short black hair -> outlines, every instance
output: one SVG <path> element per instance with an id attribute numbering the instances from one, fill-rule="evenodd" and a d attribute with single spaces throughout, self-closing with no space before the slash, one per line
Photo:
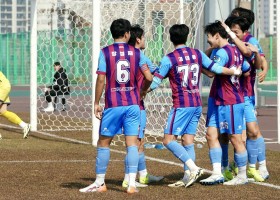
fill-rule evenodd
<path id="1" fill-rule="evenodd" d="M 209 33 L 213 36 L 217 33 L 219 33 L 220 36 L 225 39 L 227 38 L 227 33 L 223 26 L 222 26 L 220 21 L 216 20 L 218 21 L 216 21 L 205 26 L 204 31 L 207 35 Z"/>
<path id="2" fill-rule="evenodd" d="M 141 38 L 144 34 L 144 30 L 139 26 L 141 25 L 135 24 L 137 25 L 133 25 L 130 30 L 130 38 L 128 42 L 128 44 L 133 45 L 131 46 L 135 46 L 137 38 L 141 39 Z"/>
<path id="3" fill-rule="evenodd" d="M 54 62 L 55 67 L 56 66 L 60 65 L 60 62 Z"/>
<path id="4" fill-rule="evenodd" d="M 187 42 L 188 35 L 189 33 L 189 29 L 187 25 L 183 24 L 174 24 L 169 30 L 170 38 L 171 42 L 175 45 L 184 44 Z"/>
<path id="5" fill-rule="evenodd" d="M 130 22 L 129 21 L 125 19 L 120 18 L 115 20 L 114 20 L 111 25 L 110 28 L 111 33 L 113 38 L 116 39 L 117 39 L 124 36 L 126 32 L 130 32 L 131 26 Z"/>
<path id="6" fill-rule="evenodd" d="M 255 15 L 253 11 L 245 8 L 240 7 L 236 7 L 238 8 L 233 9 L 230 15 L 231 16 L 238 16 L 244 18 L 248 21 L 250 27 L 254 22 L 255 20 Z"/>
<path id="7" fill-rule="evenodd" d="M 240 29 L 244 32 L 248 30 L 249 30 L 250 26 L 250 25 L 246 19 L 242 17 L 230 16 L 232 17 L 228 17 L 225 21 L 225 24 L 229 26 L 230 28 L 234 25 L 239 25 Z"/>

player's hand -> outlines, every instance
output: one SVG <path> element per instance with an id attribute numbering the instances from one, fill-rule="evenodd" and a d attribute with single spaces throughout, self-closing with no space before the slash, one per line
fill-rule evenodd
<path id="1" fill-rule="evenodd" d="M 242 73 L 241 66 L 237 67 L 239 68 L 233 68 L 234 72 L 234 75 L 237 76 L 241 76 Z"/>
<path id="2" fill-rule="evenodd" d="M 258 75 L 259 82 L 262 83 L 265 79 L 267 73 L 263 71 L 261 71 Z"/>
<path id="3" fill-rule="evenodd" d="M 225 29 L 227 33 L 231 32 L 230 28 L 223 22 L 221 20 L 221 24 Z"/>
<path id="4" fill-rule="evenodd" d="M 100 121 L 102 117 L 102 111 L 103 111 L 101 106 L 97 104 L 95 104 L 94 107 L 94 113 L 97 119 L 98 118 Z"/>
<path id="5" fill-rule="evenodd" d="M 248 50 L 249 48 L 252 52 L 256 53 L 260 52 L 259 51 L 257 47 L 247 42 L 247 43 L 244 44 L 248 47 Z"/>
<path id="6" fill-rule="evenodd" d="M 147 90 L 141 90 L 140 94 L 141 100 L 145 99 L 145 98 L 147 94 Z"/>

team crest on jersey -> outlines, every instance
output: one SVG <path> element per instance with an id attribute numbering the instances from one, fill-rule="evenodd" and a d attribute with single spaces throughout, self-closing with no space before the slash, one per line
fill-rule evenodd
<path id="1" fill-rule="evenodd" d="M 214 56 L 213 60 L 216 62 L 220 62 L 221 58 L 218 56 Z"/>

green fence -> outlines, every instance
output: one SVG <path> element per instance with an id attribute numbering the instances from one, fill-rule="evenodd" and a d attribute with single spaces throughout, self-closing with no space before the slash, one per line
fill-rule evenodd
<path id="1" fill-rule="evenodd" d="M 92 51 L 91 34 L 91 28 L 80 28 L 80 29 L 45 31 L 38 32 L 38 55 L 37 60 L 38 84 L 48 84 L 52 82 L 53 72 L 54 74 L 53 63 L 56 61 L 60 61 L 63 67 L 66 68 L 71 84 L 87 83 L 91 83 L 91 55 Z M 1 57 L 0 62 L 0 69 L 7 77 L 10 81 L 12 85 L 29 85 L 30 81 L 30 33 L 20 33 L 10 34 L 0 34 L 0 53 Z M 273 81 L 277 80 L 276 61 L 276 38 L 274 37 L 261 39 L 261 44 L 266 55 L 269 65 L 269 71 L 266 78 L 267 81 Z M 156 37 L 147 39 L 147 48 L 145 52 L 146 54 L 153 62 L 158 63 L 163 55 L 164 42 L 162 37 L 163 31 L 163 27 L 159 26 L 156 29 Z M 108 32 L 106 36 L 102 37 L 101 46 L 103 46 L 109 42 L 113 42 L 111 36 Z"/>

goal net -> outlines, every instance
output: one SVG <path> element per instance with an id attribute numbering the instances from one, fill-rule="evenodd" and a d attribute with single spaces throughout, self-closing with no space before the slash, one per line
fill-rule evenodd
<path id="1" fill-rule="evenodd" d="M 38 0 L 37 11 L 38 25 L 38 51 L 38 68 L 37 72 L 38 92 L 38 106 L 37 110 L 38 120 L 38 129 L 51 131 L 64 130 L 91 130 L 93 126 L 92 121 L 93 116 L 92 111 L 91 99 L 92 93 L 92 73 L 96 73 L 92 69 L 92 36 L 92 28 L 95 24 L 95 20 L 92 15 L 92 7 L 94 4 L 92 0 L 52 0 L 48 1 Z M 194 47 L 196 38 L 197 29 L 204 6 L 205 0 L 101 0 L 101 39 L 100 43 L 101 47 L 111 44 L 113 41 L 109 29 L 112 21 L 118 18 L 126 18 L 133 24 L 138 24 L 144 28 L 146 41 L 146 48 L 144 52 L 157 66 L 162 57 L 173 50 L 174 46 L 170 43 L 168 31 L 171 26 L 176 23 L 184 23 L 191 29 L 187 43 L 188 46 Z M 164 127 L 169 111 L 172 106 L 171 92 L 168 80 L 164 80 L 162 86 L 146 96 L 145 102 L 147 114 L 146 141 L 152 143 L 156 143 L 161 142 Z M 66 111 L 61 110 L 62 106 L 59 97 L 55 112 L 44 112 L 43 108 L 47 106 L 43 89 L 52 83 L 54 71 L 52 66 L 55 61 L 59 61 L 66 70 L 70 83 L 71 94 L 66 96 Z M 205 121 L 202 115 L 199 124 L 196 141 L 205 142 Z M 114 144 L 123 143 L 122 136 L 117 136 L 114 140 Z"/>

